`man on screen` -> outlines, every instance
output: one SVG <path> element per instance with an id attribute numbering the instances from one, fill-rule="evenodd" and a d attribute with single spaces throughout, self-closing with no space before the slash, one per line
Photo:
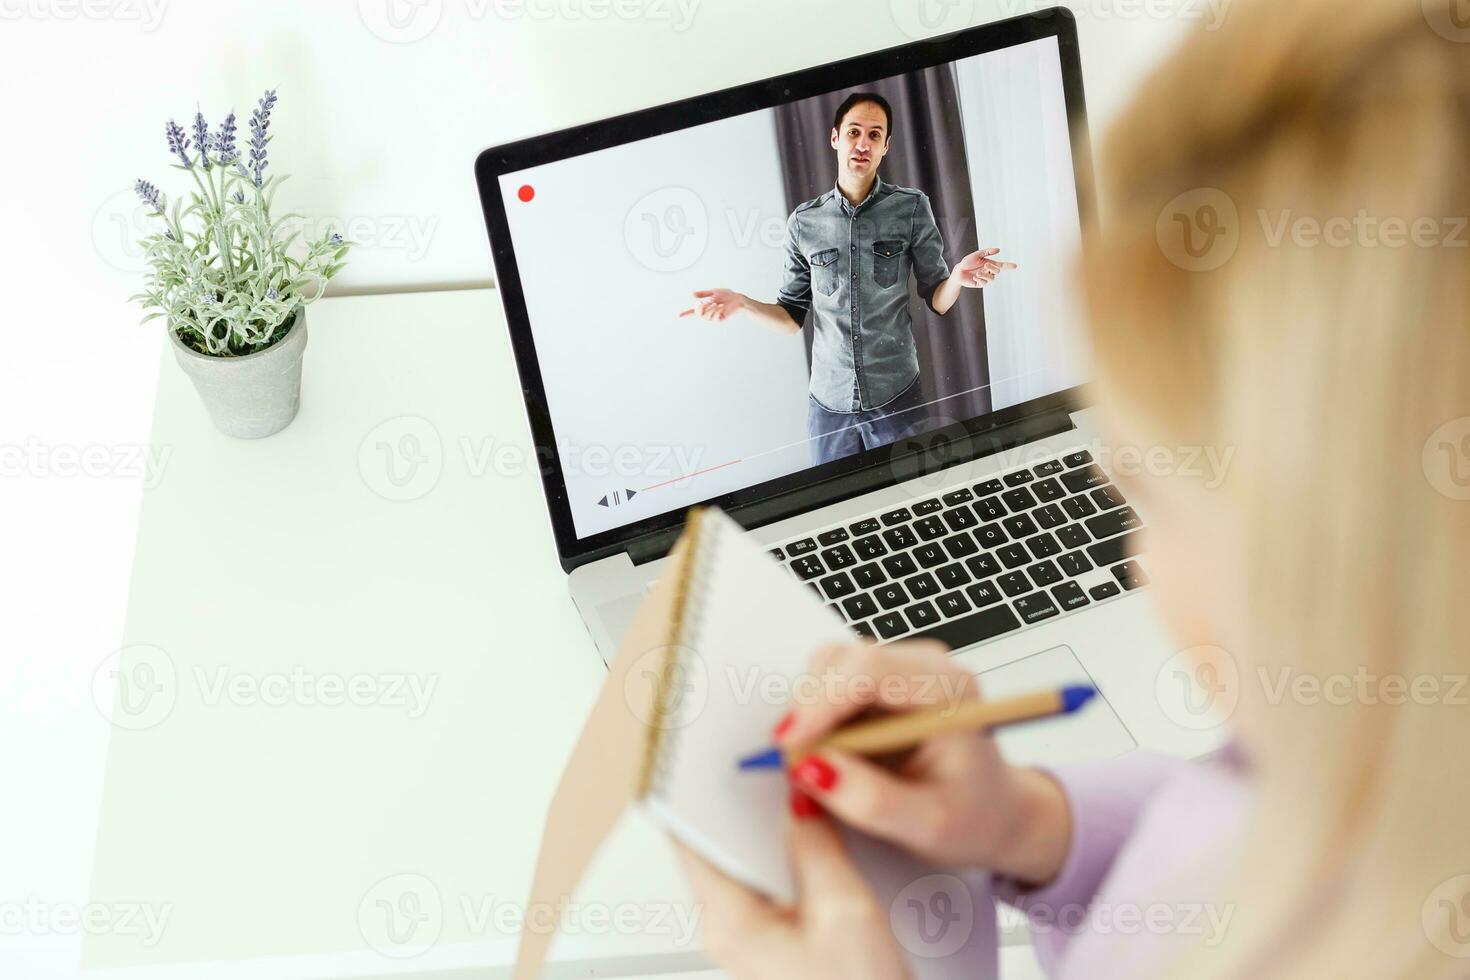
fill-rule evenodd
<path id="1" fill-rule="evenodd" d="M 721 323 L 743 310 L 761 323 L 786 334 L 798 334 L 809 312 L 814 321 L 808 417 L 814 465 L 893 443 L 922 428 L 926 415 L 909 307 L 911 270 L 922 298 L 941 317 L 954 306 L 963 288 L 983 288 L 1016 264 L 996 259 L 999 249 L 982 249 L 964 257 L 951 273 L 943 255 L 943 242 L 927 196 L 919 190 L 884 183 L 877 174 L 892 137 L 892 109 L 882 96 L 864 92 L 851 95 L 836 109 L 830 141 L 837 157 L 836 187 L 796 208 L 787 221 L 784 279 L 775 303 L 766 303 L 726 288 L 695 291 L 697 306 L 679 314 Z"/>

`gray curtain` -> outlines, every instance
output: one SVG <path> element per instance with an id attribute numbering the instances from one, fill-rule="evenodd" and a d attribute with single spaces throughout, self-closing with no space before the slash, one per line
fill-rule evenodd
<path id="1" fill-rule="evenodd" d="M 830 142 L 833 113 L 842 100 L 855 91 L 875 91 L 890 102 L 894 114 L 892 143 L 878 171 L 885 182 L 917 188 L 929 196 L 945 246 L 945 257 L 950 266 L 979 247 L 956 83 L 952 69 L 944 65 L 777 107 L 775 115 L 788 210 L 834 187 L 837 163 Z M 967 290 L 945 317 L 935 316 L 915 293 L 911 300 L 913 327 L 927 401 L 944 399 L 931 407 L 931 416 L 940 421 L 960 421 L 992 411 L 983 301 L 979 290 Z M 808 364 L 811 356 L 811 334 L 806 333 Z M 980 390 L 950 398 L 983 385 Z"/>

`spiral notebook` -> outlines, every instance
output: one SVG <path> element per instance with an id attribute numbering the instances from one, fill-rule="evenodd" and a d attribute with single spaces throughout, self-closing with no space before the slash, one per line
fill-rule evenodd
<path id="1" fill-rule="evenodd" d="M 737 760 L 769 745 L 771 731 L 797 698 L 819 696 L 818 679 L 805 672 L 813 652 L 827 644 L 856 641 L 841 615 L 769 557 L 734 521 L 716 509 L 692 512 L 673 584 L 673 606 L 662 647 L 637 796 L 645 810 L 669 832 L 732 877 L 782 903 L 796 900 L 796 888 L 785 847 L 789 784 L 779 772 L 739 772 Z M 878 841 L 847 830 L 848 849 L 889 914 L 896 936 L 909 953 L 915 977 L 991 977 L 995 975 L 995 921 L 985 878 L 945 873 Z"/>

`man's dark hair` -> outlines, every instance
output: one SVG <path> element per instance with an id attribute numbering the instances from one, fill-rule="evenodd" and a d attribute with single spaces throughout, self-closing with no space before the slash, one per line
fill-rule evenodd
<path id="1" fill-rule="evenodd" d="M 886 99 L 875 92 L 857 92 L 848 96 L 838 107 L 835 113 L 832 128 L 839 131 L 846 115 L 854 106 L 864 103 L 874 103 L 885 113 L 886 121 L 886 129 L 885 142 L 891 139 L 893 132 L 893 113 L 890 105 Z"/>

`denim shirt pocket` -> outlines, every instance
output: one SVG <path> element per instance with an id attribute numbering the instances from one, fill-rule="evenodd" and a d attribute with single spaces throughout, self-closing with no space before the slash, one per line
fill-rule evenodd
<path id="1" fill-rule="evenodd" d="M 840 250 L 832 247 L 815 253 L 809 259 L 812 270 L 812 286 L 821 294 L 829 296 L 836 292 L 839 284 L 838 258 Z"/>
<path id="2" fill-rule="evenodd" d="M 873 259 L 873 278 L 876 285 L 882 288 L 892 288 L 898 281 L 906 243 L 902 240 L 879 240 L 872 245 Z"/>

